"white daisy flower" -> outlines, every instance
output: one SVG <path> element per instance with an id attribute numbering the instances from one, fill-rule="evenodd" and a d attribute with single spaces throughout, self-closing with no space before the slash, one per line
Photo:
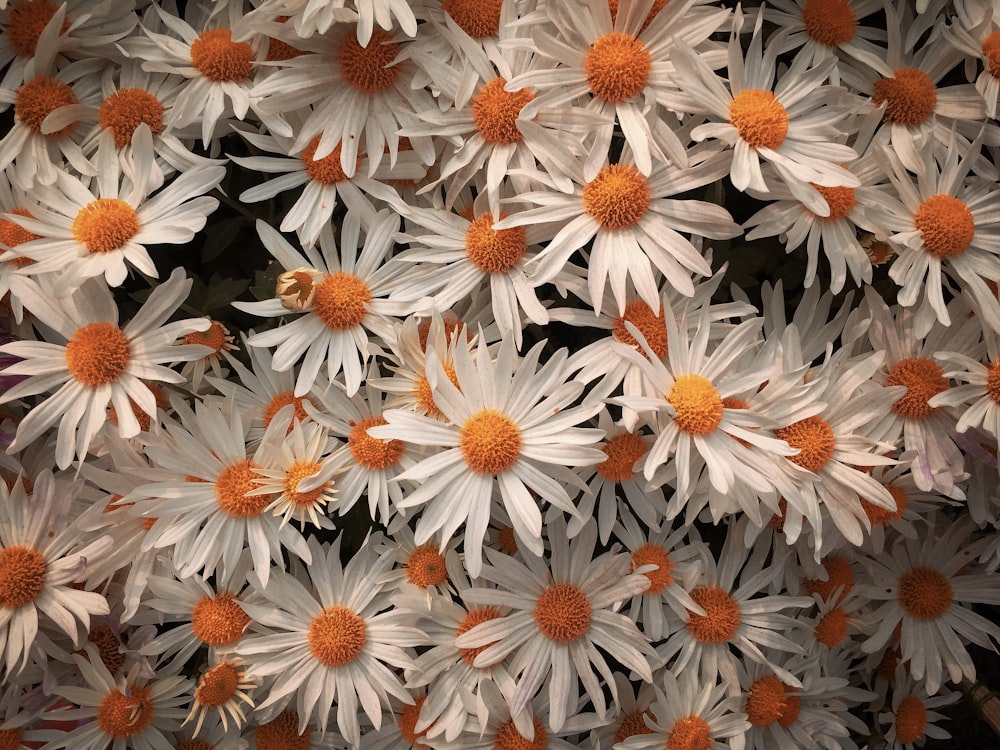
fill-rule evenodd
<path id="1" fill-rule="evenodd" d="M 510 669 L 518 678 L 517 687 L 509 702 L 511 714 L 516 717 L 523 713 L 539 689 L 548 681 L 549 727 L 558 732 L 578 708 L 580 682 L 602 720 L 607 712 L 606 698 L 597 674 L 617 701 L 614 678 L 600 649 L 647 681 L 652 681 L 651 662 L 656 660 L 654 652 L 631 619 L 616 612 L 616 604 L 649 588 L 650 579 L 638 573 L 628 574 L 629 561 L 625 555 L 612 552 L 593 557 L 597 526 L 590 522 L 573 541 L 566 541 L 565 525 L 561 520 L 550 523 L 551 560 L 526 555 L 524 563 L 487 549 L 490 564 L 483 567 L 480 576 L 498 585 L 498 589 L 473 589 L 464 594 L 467 601 L 489 606 L 507 606 L 512 609 L 508 615 L 479 624 L 457 638 L 455 644 L 461 648 L 482 648 L 472 664 L 489 665 L 512 654 Z"/>
<path id="2" fill-rule="evenodd" d="M 228 732 L 230 722 L 237 731 L 246 723 L 246 708 L 254 709 L 254 700 L 250 697 L 259 683 L 248 676 L 245 660 L 232 656 L 226 656 L 216 660 L 210 659 L 207 666 L 199 676 L 192 703 L 184 724 L 194 723 L 193 734 L 198 735 L 204 726 L 206 717 L 216 713 L 224 731 Z"/>
<path id="3" fill-rule="evenodd" d="M 879 714 L 879 721 L 888 725 L 885 735 L 888 750 L 913 750 L 924 745 L 927 738 L 946 740 L 951 738 L 950 733 L 935 724 L 948 717 L 935 710 L 956 702 L 961 699 L 961 694 L 955 691 L 946 691 L 939 694 L 935 691 L 929 691 L 922 685 L 911 677 L 904 666 L 900 665 L 896 670 L 890 710 Z"/>
<path id="4" fill-rule="evenodd" d="M 603 431 L 576 427 L 600 411 L 602 404 L 589 401 L 575 405 L 584 385 L 567 380 L 566 350 L 560 350 L 539 369 L 538 362 L 545 342 L 536 345 L 520 360 L 509 338 L 501 344 L 494 357 L 489 354 L 484 338 L 480 338 L 475 360 L 463 346 L 456 350 L 454 363 L 458 386 L 453 384 L 436 358 L 430 361 L 428 376 L 435 402 L 449 423 L 401 410 L 388 410 L 383 415 L 389 424 L 368 429 L 371 437 L 394 440 L 443 449 L 400 474 L 398 480 L 421 480 L 420 486 L 395 505 L 400 510 L 426 505 L 416 527 L 416 543 L 423 544 L 440 530 L 443 545 L 465 520 L 464 550 L 470 575 L 477 576 L 494 493 L 496 488 L 520 538 L 534 554 L 542 554 L 542 515 L 536 500 L 529 494 L 529 488 L 547 502 L 572 515 L 577 514 L 568 488 L 575 490 L 583 484 L 570 467 L 597 463 L 606 455 L 592 447 Z"/>
<path id="5" fill-rule="evenodd" d="M 362 46 L 368 46 L 376 24 L 384 31 L 394 31 L 394 21 L 410 38 L 417 34 L 417 23 L 410 3 L 399 0 L 266 0 L 252 13 L 266 17 L 287 16 L 299 37 L 308 38 L 316 34 L 325 34 L 334 24 L 349 21 L 358 21 L 357 37 Z"/>
<path id="6" fill-rule="evenodd" d="M 132 402 L 151 417 L 156 415 L 157 406 L 153 392 L 139 379 L 175 383 L 185 380 L 179 373 L 164 367 L 164 363 L 192 360 L 205 355 L 206 346 L 176 344 L 177 339 L 193 331 L 204 330 L 209 324 L 203 319 L 189 319 L 164 323 L 186 298 L 192 283 L 178 267 L 167 281 L 156 287 L 135 316 L 121 329 L 118 325 L 118 308 L 108 288 L 99 282 L 86 281 L 73 296 L 55 301 L 36 285 L 24 285 L 20 292 L 26 308 L 67 343 L 20 341 L 0 347 L 1 351 L 21 357 L 23 361 L 9 366 L 5 373 L 30 375 L 24 382 L 0 395 L 0 403 L 56 389 L 55 393 L 30 411 L 20 423 L 10 450 L 17 451 L 36 439 L 59 421 L 56 457 L 58 467 L 67 468 L 75 456 L 84 458 L 94 437 L 105 421 L 108 405 L 114 405 L 119 418 L 118 435 L 129 439 L 139 433 L 141 427 L 132 409 Z"/>
<path id="7" fill-rule="evenodd" d="M 944 377 L 963 381 L 966 385 L 955 386 L 931 397 L 927 404 L 932 408 L 969 405 L 959 418 L 955 429 L 961 433 L 980 426 L 995 438 L 1000 440 L 1000 334 L 990 331 L 984 331 L 986 362 L 980 362 L 961 351 L 956 351 L 951 341 L 943 342 L 940 350 L 932 353 L 936 360 L 953 364 L 956 369 L 945 372 Z"/>
<path id="8" fill-rule="evenodd" d="M 369 540 L 345 567 L 341 564 L 340 540 L 325 549 L 312 537 L 308 545 L 316 563 L 308 568 L 309 589 L 294 575 L 276 571 L 266 586 L 255 582 L 267 604 L 245 605 L 256 625 L 236 650 L 239 655 L 251 657 L 250 677 L 265 677 L 269 694 L 257 709 L 289 703 L 293 699 L 300 718 L 300 733 L 313 717 L 324 733 L 335 701 L 337 728 L 355 748 L 358 744 L 360 734 L 359 713 L 366 715 L 376 728 L 381 726 L 383 708 L 391 695 L 407 703 L 413 700 L 389 667 L 413 667 L 412 659 L 404 649 L 422 643 L 425 637 L 419 629 L 410 626 L 411 616 L 391 610 L 384 594 L 384 575 L 393 563 L 391 555 L 377 556 Z"/>
<path id="9" fill-rule="evenodd" d="M 968 58 L 978 58 L 984 66 L 975 79 L 975 88 L 984 99 L 986 115 L 996 120 L 1000 111 L 1000 15 L 995 11 L 984 13 L 981 19 L 974 19 L 964 3 L 956 3 L 957 21 L 945 27 L 944 36 L 950 43 L 967 56 L 966 72 L 972 82 L 975 69 L 968 64 Z"/>
<path id="10" fill-rule="evenodd" d="M 285 709 L 272 718 L 262 717 L 248 735 L 251 750 L 285 750 L 294 748 L 294 750 L 326 750 L 344 742 L 338 734 L 331 732 L 322 733 L 315 730 L 312 724 L 307 724 L 302 730 L 298 713 L 293 710 Z"/>

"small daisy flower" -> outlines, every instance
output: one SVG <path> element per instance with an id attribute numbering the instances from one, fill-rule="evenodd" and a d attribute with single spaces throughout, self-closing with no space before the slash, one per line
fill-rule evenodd
<path id="1" fill-rule="evenodd" d="M 335 701 L 337 728 L 355 748 L 360 738 L 359 714 L 364 713 L 377 729 L 382 725 L 382 711 L 391 695 L 408 704 L 413 699 L 389 667 L 413 667 L 412 660 L 405 650 L 424 641 L 423 633 L 409 624 L 410 616 L 390 609 L 384 593 L 384 575 L 392 565 L 392 556 L 377 556 L 369 542 L 343 567 L 340 558 L 340 539 L 325 550 L 313 537 L 309 543 L 312 558 L 318 563 L 309 567 L 310 590 L 294 575 L 277 570 L 259 590 L 267 604 L 245 605 L 255 624 L 251 632 L 237 648 L 238 655 L 251 657 L 250 677 L 266 677 L 267 698 L 257 707 L 261 710 L 293 701 L 299 716 L 300 733 L 313 717 L 324 733 Z"/>
<path id="2" fill-rule="evenodd" d="M 215 712 L 218 716 L 224 731 L 228 732 L 230 720 L 237 730 L 246 723 L 246 708 L 254 708 L 254 701 L 250 696 L 258 685 L 257 681 L 248 677 L 245 660 L 232 656 L 227 656 L 215 661 L 210 659 L 208 667 L 199 676 L 192 703 L 184 724 L 194 723 L 193 734 L 197 736 L 205 725 L 205 718 Z"/>
<path id="3" fill-rule="evenodd" d="M 948 718 L 935 710 L 956 702 L 961 699 L 961 694 L 954 691 L 947 691 L 940 693 L 929 691 L 906 672 L 905 666 L 901 665 L 897 668 L 892 698 L 891 710 L 878 714 L 879 721 L 889 726 L 885 734 L 889 750 L 915 750 L 926 742 L 927 738 L 946 740 L 951 738 L 950 733 L 935 724 Z"/>
<path id="4" fill-rule="evenodd" d="M 223 353 L 239 349 L 234 343 L 234 337 L 223 323 L 206 316 L 209 323 L 208 329 L 204 331 L 197 331 L 187 334 L 183 339 L 184 344 L 196 344 L 209 347 L 210 353 L 198 359 L 184 363 L 181 373 L 188 381 L 193 392 L 197 393 L 201 391 L 205 380 L 206 372 L 210 370 L 213 376 L 221 379 L 223 375 Z"/>
<path id="5" fill-rule="evenodd" d="M 249 735 L 251 750 L 285 750 L 291 748 L 298 750 L 326 750 L 342 739 L 332 732 L 322 733 L 314 729 L 313 725 L 308 723 L 303 729 L 298 713 L 293 710 L 285 709 L 271 718 L 260 720 Z"/>
<path id="6" fill-rule="evenodd" d="M 631 619 L 615 611 L 615 604 L 647 589 L 650 582 L 646 576 L 628 573 L 628 557 L 612 552 L 593 557 L 597 526 L 590 522 L 572 542 L 565 541 L 565 525 L 559 520 L 549 525 L 552 549 L 550 561 L 528 556 L 523 563 L 488 549 L 489 565 L 484 566 L 480 576 L 498 585 L 498 589 L 472 589 L 465 594 L 465 600 L 488 606 L 510 606 L 509 614 L 475 626 L 455 640 L 459 648 L 483 648 L 472 662 L 487 666 L 511 654 L 510 672 L 518 676 L 517 688 L 510 700 L 511 714 L 520 715 L 547 680 L 550 711 L 549 726 L 559 732 L 579 704 L 578 681 L 582 683 L 600 719 L 607 713 L 606 699 L 594 669 L 601 675 L 616 701 L 614 678 L 600 649 L 647 681 L 652 681 L 650 662 L 655 660 L 654 653 Z"/>
<path id="7" fill-rule="evenodd" d="M 995 11 L 986 13 L 982 19 L 973 23 L 963 4 L 958 4 L 958 17 L 956 21 L 945 27 L 944 36 L 950 43 L 967 56 L 966 71 L 971 82 L 975 69 L 968 64 L 968 58 L 978 59 L 983 63 L 983 68 L 975 79 L 975 88 L 983 98 L 987 116 L 996 120 L 1000 111 L 1000 19 Z"/>
<path id="8" fill-rule="evenodd" d="M 29 379 L 0 395 L 0 403 L 56 389 L 54 394 L 31 410 L 21 422 L 10 450 L 17 451 L 35 440 L 58 421 L 59 425 L 55 457 L 60 469 L 69 466 L 75 456 L 85 458 L 92 440 L 105 421 L 108 405 L 114 405 L 119 418 L 118 435 L 129 439 L 139 433 L 141 427 L 132 409 L 132 402 L 151 417 L 155 417 L 157 406 L 153 392 L 139 379 L 173 383 L 184 382 L 180 374 L 162 366 L 166 363 L 193 360 L 205 355 L 206 348 L 199 345 L 176 345 L 178 337 L 207 328 L 207 321 L 190 319 L 165 323 L 186 297 L 192 283 L 178 267 L 167 281 L 157 286 L 135 316 L 121 329 L 118 325 L 118 307 L 108 289 L 101 282 L 87 282 L 72 296 L 54 302 L 38 285 L 25 285 L 21 291 L 26 308 L 67 343 L 19 341 L 0 347 L 0 351 L 21 357 L 24 361 L 8 366 L 7 374 L 27 374 Z"/>
<path id="9" fill-rule="evenodd" d="M 363 47 L 368 46 L 376 24 L 384 31 L 394 31 L 394 21 L 410 38 L 417 34 L 417 25 L 411 4 L 401 0 L 332 0 L 264 0 L 254 12 L 262 16 L 288 16 L 298 35 L 303 38 L 309 38 L 316 34 L 324 34 L 336 23 L 347 21 L 357 21 L 357 38 Z"/>
<path id="10" fill-rule="evenodd" d="M 934 360 L 951 363 L 956 369 L 942 373 L 945 378 L 952 378 L 962 381 L 967 384 L 952 387 L 931 397 L 927 403 L 931 408 L 968 406 L 959 418 L 955 428 L 959 433 L 965 433 L 971 428 L 981 427 L 996 439 L 1000 438 L 1000 334 L 992 331 L 984 331 L 986 362 L 982 362 L 961 351 L 956 351 L 951 341 L 941 342 L 939 351 L 933 353 Z"/>

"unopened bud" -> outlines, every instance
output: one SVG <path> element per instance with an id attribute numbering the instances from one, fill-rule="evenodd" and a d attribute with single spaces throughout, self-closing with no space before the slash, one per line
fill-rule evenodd
<path id="1" fill-rule="evenodd" d="M 302 311 L 307 310 L 311 307 L 315 294 L 316 280 L 323 275 L 319 271 L 309 268 L 298 268 L 281 274 L 278 278 L 276 286 L 276 295 L 284 308 L 293 311 Z"/>

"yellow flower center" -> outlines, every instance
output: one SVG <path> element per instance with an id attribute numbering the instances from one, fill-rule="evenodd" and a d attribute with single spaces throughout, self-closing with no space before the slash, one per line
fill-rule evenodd
<path id="1" fill-rule="evenodd" d="M 48 0 L 23 0 L 9 8 L 4 32 L 11 47 L 17 55 L 27 58 L 34 57 L 38 40 L 45 27 L 52 19 L 58 6 Z M 70 20 L 64 17 L 60 34 L 65 34 L 70 25 Z"/>
<path id="2" fill-rule="evenodd" d="M 368 46 L 362 48 L 354 29 L 348 29 L 336 54 L 340 74 L 345 83 L 359 91 L 370 94 L 382 92 L 393 86 L 401 71 L 400 67 L 391 65 L 399 53 L 399 46 L 392 41 L 392 34 L 378 27 L 374 27 Z"/>
<path id="3" fill-rule="evenodd" d="M 300 155 L 300 159 L 310 180 L 326 185 L 335 184 L 349 180 L 341 164 L 342 152 L 342 144 L 338 143 L 330 154 L 319 159 L 315 159 L 315 155 L 322 136 L 317 135 L 309 143 Z M 357 161 L 359 164 L 361 159 L 359 154 Z"/>
<path id="4" fill-rule="evenodd" d="M 826 201 L 830 210 L 829 215 L 824 217 L 814 215 L 819 221 L 830 222 L 846 218 L 855 207 L 857 203 L 854 188 L 846 187 L 826 187 L 810 183 Z"/>
<path id="5" fill-rule="evenodd" d="M 129 738 L 142 734 L 152 723 L 155 712 L 148 687 L 132 687 L 129 697 L 117 690 L 107 693 L 97 710 L 96 720 L 99 728 L 105 735 L 116 740 Z"/>
<path id="6" fill-rule="evenodd" d="M 982 52 L 986 62 L 987 67 L 991 75 L 996 78 L 1000 78 L 1000 31 L 992 31 L 984 40 L 982 44 Z"/>
<path id="7" fill-rule="evenodd" d="M 416 379 L 414 389 L 414 393 L 418 407 L 427 415 L 434 418 L 440 418 L 442 413 L 435 403 L 433 396 L 433 391 L 425 373 L 421 373 Z M 456 371 L 453 364 L 445 363 L 443 368 L 450 381 L 457 388 L 459 388 Z"/>
<path id="8" fill-rule="evenodd" d="M 791 448 L 799 448 L 800 454 L 789 456 L 788 460 L 812 472 L 819 472 L 834 455 L 836 440 L 833 430 L 829 423 L 820 416 L 815 415 L 777 430 L 776 437 L 787 442 Z"/>
<path id="9" fill-rule="evenodd" d="M 250 622 L 250 618 L 244 611 L 233 593 L 228 591 L 220 593 L 213 597 L 205 596 L 198 600 L 191 612 L 191 622 L 194 635 L 209 646 L 227 646 L 239 641 Z"/>
<path id="10" fill-rule="evenodd" d="M 356 463 L 370 470 L 379 470 L 388 468 L 397 464 L 405 448 L 404 442 L 396 439 L 388 440 L 381 440 L 368 435 L 367 430 L 372 427 L 388 424 L 384 418 L 371 416 L 353 424 L 348 437 L 348 443 L 352 456 Z"/>
<path id="11" fill-rule="evenodd" d="M 938 194 L 932 196 L 921 203 L 914 217 L 914 225 L 920 232 L 926 250 L 941 259 L 945 259 L 959 255 L 965 251 L 973 241 L 975 233 L 975 223 L 973 213 L 964 202 L 950 195 Z"/>
<path id="12" fill-rule="evenodd" d="M 84 245 L 91 254 L 105 253 L 120 250 L 139 232 L 141 227 L 137 214 L 131 205 L 119 199 L 103 198 L 91 202 L 79 210 L 72 224 L 72 233 L 75 240 Z"/>
<path id="13" fill-rule="evenodd" d="M 483 409 L 466 420 L 459 433 L 459 445 L 467 465 L 478 474 L 495 476 L 510 469 L 519 458 L 522 440 L 520 430 L 516 423 L 502 412 L 492 409 Z"/>
<path id="14" fill-rule="evenodd" d="M 854 39 L 858 25 L 857 15 L 849 0 L 807 0 L 802 16 L 807 33 L 817 42 L 829 47 L 837 47 Z"/>
<path id="15" fill-rule="evenodd" d="M 241 675 L 235 664 L 228 662 L 222 662 L 211 668 L 201 676 L 195 694 L 195 701 L 202 706 L 213 707 L 219 707 L 233 699 L 237 692 L 241 679 Z"/>
<path id="16" fill-rule="evenodd" d="M 645 214 L 650 204 L 651 194 L 648 179 L 642 175 L 634 165 L 611 164 L 602 168 L 595 178 L 584 186 L 582 196 L 585 211 L 595 219 L 604 230 L 616 230 L 628 228 L 636 224 Z"/>
<path id="17" fill-rule="evenodd" d="M 321 465 L 313 461 L 307 460 L 297 461 L 287 470 L 283 485 L 284 494 L 296 507 L 305 509 L 313 507 L 319 497 L 330 488 L 332 482 L 327 482 L 312 490 L 304 492 L 297 491 L 298 485 L 304 479 L 313 476 L 322 469 Z"/>
<path id="18" fill-rule="evenodd" d="M 818 579 L 805 579 L 804 584 L 808 594 L 818 593 L 825 600 L 830 600 L 835 589 L 842 588 L 841 597 L 845 596 L 852 590 L 854 579 L 853 570 L 848 559 L 838 556 L 831 556 L 824 559 L 822 564 L 827 573 L 827 580 L 823 581 Z"/>
<path id="19" fill-rule="evenodd" d="M 545 750 L 548 746 L 548 734 L 541 721 L 535 717 L 533 721 L 533 740 L 527 740 L 516 729 L 513 720 L 509 720 L 498 728 L 494 741 L 494 750 Z"/>
<path id="20" fill-rule="evenodd" d="M 935 620 L 941 617 L 950 609 L 953 599 L 953 589 L 947 578 L 939 571 L 923 566 L 917 566 L 901 575 L 898 582 L 898 598 L 900 605 L 906 613 L 915 618 L 923 620 Z"/>
<path id="21" fill-rule="evenodd" d="M 634 300 L 626 305 L 624 313 L 616 318 L 613 328 L 613 337 L 618 341 L 634 347 L 647 358 L 645 351 L 640 348 L 638 342 L 626 328 L 626 323 L 632 323 L 644 337 L 651 350 L 662 360 L 666 358 L 668 351 L 668 340 L 663 311 L 658 315 L 654 314 L 649 305 L 641 300 Z"/>
<path id="22" fill-rule="evenodd" d="M 654 0 L 639 33 L 645 30 L 664 7 L 666 6 L 667 0 Z M 620 0 L 608 0 L 608 4 L 611 15 L 612 21 L 616 21 L 620 3 Z"/>
<path id="23" fill-rule="evenodd" d="M 325 277 L 316 287 L 312 310 L 329 329 L 337 331 L 345 331 L 360 325 L 367 314 L 366 305 L 373 297 L 367 284 L 356 276 L 342 271 L 338 271 Z"/>
<path id="24" fill-rule="evenodd" d="M 864 498 L 860 498 L 862 507 L 873 527 L 889 525 L 903 516 L 908 504 L 908 495 L 904 489 L 895 485 L 885 485 L 895 502 L 896 509 L 892 510 L 873 504 Z"/>
<path id="25" fill-rule="evenodd" d="M 676 721 L 671 729 L 666 741 L 666 750 L 709 750 L 714 743 L 708 723 L 698 715 L 690 715 Z"/>
<path id="26" fill-rule="evenodd" d="M 923 703 L 917 696 L 909 695 L 903 698 L 896 713 L 896 738 L 898 743 L 915 743 L 923 738 L 927 723 L 927 710 Z"/>
<path id="27" fill-rule="evenodd" d="M 691 597 L 705 612 L 704 616 L 689 612 L 689 619 L 686 627 L 695 639 L 704 644 L 721 644 L 732 640 L 741 622 L 741 616 L 738 603 L 732 596 L 718 586 L 700 586 L 690 592 Z"/>
<path id="28" fill-rule="evenodd" d="M 788 728 L 798 717 L 801 707 L 801 699 L 791 693 L 795 691 L 783 683 L 773 674 L 755 681 L 750 688 L 745 708 L 749 721 L 756 727 L 766 727 L 777 722 L 782 728 Z"/>
<path id="29" fill-rule="evenodd" d="M 534 611 L 534 618 L 542 635 L 557 643 L 566 644 L 582 638 L 590 629 L 592 612 L 590 603 L 582 590 L 572 583 L 552 583 L 538 597 Z"/>
<path id="30" fill-rule="evenodd" d="M 416 547 L 413 552 L 409 555 L 405 564 L 406 570 L 406 580 L 420 588 L 425 589 L 431 586 L 445 584 L 448 580 L 448 573 L 445 559 L 435 544 L 425 544 Z"/>
<path id="31" fill-rule="evenodd" d="M 525 227 L 518 227 L 502 230 L 493 230 L 494 221 L 491 214 L 482 214 L 474 219 L 468 226 L 465 237 L 467 257 L 480 269 L 489 273 L 506 273 L 520 261 L 527 249 Z M 503 219 L 508 214 L 502 213 L 499 218 Z"/>
<path id="32" fill-rule="evenodd" d="M 835 607 L 823 616 L 815 626 L 814 633 L 818 642 L 830 648 L 834 648 L 844 643 L 847 636 L 848 626 L 848 615 L 842 607 Z"/>
<path id="33" fill-rule="evenodd" d="M 47 567 L 45 557 L 35 549 L 23 546 L 14 546 L 0 549 L 0 606 L 7 609 L 16 609 L 32 601 L 42 593 Z"/>
<path id="34" fill-rule="evenodd" d="M 915 68 L 904 67 L 893 70 L 894 77 L 881 79 L 873 85 L 873 101 L 876 106 L 886 105 L 883 119 L 888 122 L 909 126 L 919 126 L 932 115 L 937 103 L 937 93 L 935 84 L 925 72 Z"/>
<path id="35" fill-rule="evenodd" d="M 772 92 L 759 89 L 747 89 L 735 96 L 729 110 L 730 122 L 737 130 L 740 138 L 753 148 L 778 148 L 785 140 L 789 124 L 788 113 Z"/>
<path id="36" fill-rule="evenodd" d="M 41 134 L 42 123 L 49 114 L 59 108 L 79 103 L 77 96 L 69 85 L 57 79 L 45 76 L 37 76 L 17 89 L 15 96 L 15 116 L 30 130 L 36 134 Z M 56 139 L 71 134 L 78 124 L 74 122 L 57 131 L 45 134 L 47 138 Z"/>
<path id="37" fill-rule="evenodd" d="M 284 710 L 278 717 L 271 721 L 257 726 L 254 738 L 258 750 L 310 750 L 312 727 L 307 725 L 304 732 L 300 734 L 298 730 L 299 718 L 296 712 L 289 710 Z"/>
<path id="38" fill-rule="evenodd" d="M 153 135 L 157 135 L 163 131 L 164 127 L 163 119 L 164 107 L 156 96 L 141 88 L 125 88 L 114 92 L 105 98 L 99 108 L 99 124 L 102 129 L 113 132 L 116 147 L 120 149 L 129 144 L 136 129 L 145 122 Z"/>
<path id="39" fill-rule="evenodd" d="M 444 0 L 441 7 L 464 32 L 474 39 L 484 39 L 498 36 L 501 11 L 502 0 Z"/>
<path id="40" fill-rule="evenodd" d="M 892 410 L 901 416 L 913 419 L 919 419 L 936 413 L 941 407 L 930 407 L 928 400 L 949 388 L 948 380 L 944 377 L 942 368 L 932 359 L 920 357 L 912 357 L 900 360 L 889 371 L 886 381 L 887 386 L 904 385 L 907 389 L 906 393 L 892 405 Z"/>
<path id="41" fill-rule="evenodd" d="M 493 607 L 485 606 L 469 610 L 455 632 L 456 637 L 460 636 L 480 624 L 502 617 L 500 611 Z M 475 659 L 492 644 L 485 644 L 481 646 L 470 648 L 458 648 L 459 653 L 464 662 L 470 666 L 474 666 Z"/>
<path id="42" fill-rule="evenodd" d="M 642 574 L 650 581 L 650 585 L 644 594 L 649 595 L 658 595 L 671 585 L 674 579 L 672 575 L 675 565 L 668 552 L 662 545 L 648 542 L 631 553 L 630 571 L 633 572 L 640 567 L 647 565 L 658 565 L 657 569 Z"/>
<path id="43" fill-rule="evenodd" d="M 190 57 L 193 65 L 204 77 L 217 82 L 235 82 L 242 81 L 250 77 L 254 54 L 250 44 L 243 42 L 233 42 L 230 29 L 217 28 L 208 30 L 200 34 L 191 44 Z"/>
<path id="44" fill-rule="evenodd" d="M 151 382 L 142 381 L 145 386 L 152 392 L 157 409 L 161 409 L 165 410 L 169 408 L 169 400 L 164 389 L 155 383 Z M 142 431 L 148 431 L 152 422 L 152 417 L 148 414 L 130 397 L 128 400 L 132 411 Z M 111 424 L 118 426 L 119 422 L 118 415 L 114 405 L 110 405 L 108 411 L 108 419 Z"/>
<path id="45" fill-rule="evenodd" d="M 204 331 L 194 331 L 184 336 L 183 344 L 194 344 L 207 346 L 214 350 L 212 354 L 207 355 L 202 359 L 218 359 L 218 353 L 232 349 L 229 331 L 222 323 L 212 320 L 208 329 Z"/>
<path id="46" fill-rule="evenodd" d="M 12 221 L 0 218 L 0 245 L 9 248 L 13 248 L 20 244 L 41 238 L 41 236 L 29 231 Z M 6 212 L 29 218 L 35 218 L 26 208 L 16 207 Z M 17 258 L 12 261 L 17 265 L 29 265 L 34 262 L 27 258 Z"/>
<path id="47" fill-rule="evenodd" d="M 354 661 L 361 653 L 366 643 L 366 624 L 358 614 L 344 606 L 334 606 L 326 608 L 311 620 L 308 632 L 308 640 L 311 654 L 323 665 L 329 667 L 342 667 Z"/>
<path id="48" fill-rule="evenodd" d="M 619 103 L 633 98 L 640 94 L 646 85 L 652 65 L 650 52 L 643 43 L 631 35 L 619 32 L 615 32 L 598 37 L 587 52 L 584 69 L 591 92 L 597 97 L 612 103 Z"/>
<path id="49" fill-rule="evenodd" d="M 115 326 L 104 322 L 94 322 L 79 328 L 67 343 L 65 354 L 68 372 L 78 381 L 89 387 L 94 387 L 117 382 L 127 367 L 131 359 L 129 339 Z"/>
<path id="50" fill-rule="evenodd" d="M 714 431 L 722 421 L 723 411 L 723 403 L 720 393 L 710 381 L 696 373 L 678 376 L 666 401 L 675 409 L 675 419 L 678 429 L 693 435 L 707 435 Z"/>
<path id="51" fill-rule="evenodd" d="M 269 505 L 273 498 L 268 495 L 250 495 L 246 494 L 260 486 L 256 481 L 260 476 L 255 470 L 259 467 L 248 459 L 226 466 L 220 473 L 215 482 L 215 493 L 218 507 L 232 518 L 243 519 L 257 516 Z"/>
<path id="52" fill-rule="evenodd" d="M 523 136 L 517 126 L 517 121 L 523 107 L 534 99 L 534 94 L 525 88 L 512 92 L 505 91 L 506 80 L 498 77 L 488 82 L 473 99 L 472 105 L 473 119 L 477 130 L 486 142 L 495 145 L 513 144 L 521 141 Z"/>
<path id="53" fill-rule="evenodd" d="M 633 433 L 624 432 L 611 437 L 602 448 L 608 459 L 596 465 L 595 469 L 602 476 L 610 481 L 619 482 L 629 480 L 635 477 L 634 467 L 637 461 L 643 457 L 648 450 L 647 446 L 640 436 Z"/>
<path id="54" fill-rule="evenodd" d="M 277 393 L 263 408 L 262 416 L 265 428 L 269 425 L 279 410 L 289 404 L 293 404 L 294 415 L 294 419 L 301 421 L 306 421 L 310 419 L 304 407 L 304 402 L 312 402 L 306 397 L 296 397 L 292 390 Z"/>

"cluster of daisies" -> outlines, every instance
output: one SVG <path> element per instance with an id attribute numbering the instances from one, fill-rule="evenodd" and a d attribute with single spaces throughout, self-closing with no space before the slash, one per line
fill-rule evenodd
<path id="1" fill-rule="evenodd" d="M 0 406 L 0 749 L 5 750 L 607 749 L 908 750 L 947 735 L 940 711 L 977 680 L 973 646 L 996 650 L 1000 555 L 1000 183 L 1000 4 L 995 0 L 771 0 L 759 7 L 695 0 L 0 0 L 0 105 L 9 126 L 0 143 Z M 221 320 L 202 314 L 190 292 L 199 270 L 190 249 L 221 204 L 257 219 L 255 241 L 270 257 L 265 292 L 235 302 Z M 719 258 L 769 247 L 804 257 L 804 278 L 736 285 Z M 233 267 L 248 253 L 241 235 L 218 229 Z"/>

